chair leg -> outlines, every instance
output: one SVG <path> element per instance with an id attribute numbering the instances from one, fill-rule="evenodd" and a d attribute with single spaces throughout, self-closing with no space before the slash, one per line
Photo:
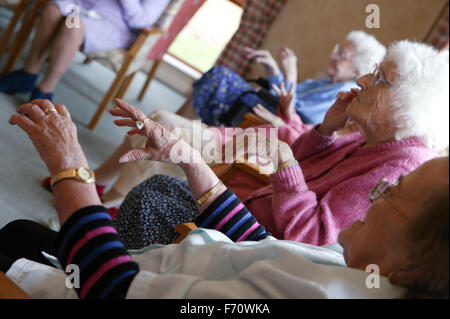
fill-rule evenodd
<path id="1" fill-rule="evenodd" d="M 44 2 L 39 2 L 34 8 L 32 12 L 23 19 L 23 23 L 13 43 L 12 42 L 9 58 L 3 70 L 2 69 L 2 74 L 8 73 L 12 71 L 18 62 L 24 50 L 29 37 L 37 20 L 39 16 L 39 11 L 43 6 Z"/>
<path id="2" fill-rule="evenodd" d="M 27 4 L 27 0 L 22 0 L 17 6 L 14 11 L 14 14 L 11 20 L 0 41 L 0 57 L 2 57 L 6 50 L 7 46 L 20 19 L 23 14 Z"/>
<path id="3" fill-rule="evenodd" d="M 125 80 L 126 76 L 126 72 L 128 69 L 129 63 L 125 63 L 120 70 L 110 88 L 104 97 L 103 101 L 102 101 L 93 117 L 88 125 L 88 129 L 94 130 L 98 124 L 102 115 L 115 97 L 122 85 Z"/>
<path id="4" fill-rule="evenodd" d="M 124 80 L 116 96 L 119 99 L 123 99 L 125 96 L 128 90 L 128 89 L 132 82 L 137 72 L 137 71 L 127 76 Z"/>
<path id="5" fill-rule="evenodd" d="M 138 98 L 139 101 L 141 101 L 144 99 L 145 95 L 150 83 L 153 79 L 154 78 L 159 67 L 161 63 L 161 60 L 156 60 L 158 61 L 155 61 L 153 66 L 142 89 Z"/>

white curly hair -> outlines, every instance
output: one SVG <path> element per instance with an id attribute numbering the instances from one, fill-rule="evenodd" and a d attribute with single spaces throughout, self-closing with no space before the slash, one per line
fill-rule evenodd
<path id="1" fill-rule="evenodd" d="M 379 64 L 385 57 L 387 51 L 386 47 L 377 40 L 374 36 L 362 31 L 356 30 L 350 32 L 345 40 L 352 42 L 355 46 L 356 52 L 352 60 L 353 65 L 355 66 L 358 72 L 358 76 L 360 77 L 370 72 L 374 65 L 377 63 Z"/>
<path id="2" fill-rule="evenodd" d="M 449 144 L 449 54 L 448 50 L 441 52 L 426 44 L 405 40 L 391 43 L 385 60 L 396 65 L 396 71 L 398 75 L 394 83 L 394 91 L 393 95 L 394 103 L 393 116 L 398 124 L 396 135 L 397 140 L 416 136 L 423 138 L 427 146 L 437 151 L 443 151 Z"/>

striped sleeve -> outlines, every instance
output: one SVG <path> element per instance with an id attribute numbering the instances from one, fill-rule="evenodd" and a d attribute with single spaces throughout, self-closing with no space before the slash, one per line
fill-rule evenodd
<path id="1" fill-rule="evenodd" d="M 125 298 L 130 284 L 139 269 L 137 263 L 133 262 L 129 254 L 120 240 L 111 218 L 106 208 L 99 206 L 88 206 L 74 213 L 63 225 L 58 235 L 57 246 L 57 257 L 64 269 L 73 271 L 74 268 L 79 270 L 79 287 L 74 287 L 81 299 Z M 72 276 L 75 271 L 67 274 Z"/>
<path id="2" fill-rule="evenodd" d="M 263 226 L 258 223 L 256 219 L 247 209 L 231 190 L 227 190 L 198 217 L 195 222 L 198 227 L 217 230 L 223 233 L 235 242 L 244 241 L 256 241 L 261 240 L 270 235 Z"/>

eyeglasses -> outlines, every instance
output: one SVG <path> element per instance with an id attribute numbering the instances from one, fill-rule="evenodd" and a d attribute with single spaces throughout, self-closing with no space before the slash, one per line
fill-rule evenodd
<path id="1" fill-rule="evenodd" d="M 393 87 L 393 85 L 384 78 L 384 75 L 379 66 L 378 63 L 375 63 L 370 74 L 372 74 L 371 83 L 371 87 L 374 87 L 380 83 L 386 84 L 387 85 L 391 87 Z"/>
<path id="2" fill-rule="evenodd" d="M 336 44 L 332 52 L 332 55 L 336 55 L 339 59 L 340 60 L 347 60 L 349 57 L 349 53 L 347 51 L 343 50 L 340 44 Z"/>
<path id="3" fill-rule="evenodd" d="M 397 180 L 392 183 L 391 183 L 385 178 L 383 178 L 372 190 L 369 194 L 369 201 L 372 203 L 381 197 L 382 198 L 392 207 L 400 214 L 406 219 L 408 220 L 408 219 L 405 215 L 391 199 L 389 196 L 391 189 L 393 186 L 397 186 L 399 184 L 399 180 Z"/>

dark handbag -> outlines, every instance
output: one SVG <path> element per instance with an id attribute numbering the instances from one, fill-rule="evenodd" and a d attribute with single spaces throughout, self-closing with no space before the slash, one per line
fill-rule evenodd
<path id="1" fill-rule="evenodd" d="M 248 95 L 253 95 L 257 96 L 261 104 L 269 110 L 275 114 L 277 107 L 279 103 L 279 98 L 271 93 L 269 90 L 269 84 L 267 80 L 261 78 L 257 80 L 248 80 L 248 82 L 252 82 L 258 84 L 261 88 L 258 90 L 249 90 L 241 93 L 231 108 L 218 119 L 219 123 L 225 125 L 225 126 L 236 127 L 240 125 L 244 119 L 244 115 L 247 113 L 253 113 L 253 108 L 257 105 L 249 105 L 244 101 L 244 97 Z"/>

